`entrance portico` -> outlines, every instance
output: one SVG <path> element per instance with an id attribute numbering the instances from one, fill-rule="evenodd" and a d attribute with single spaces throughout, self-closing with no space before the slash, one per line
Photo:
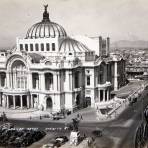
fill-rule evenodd
<path id="1" fill-rule="evenodd" d="M 4 107 L 16 109 L 17 108 L 23 109 L 24 108 L 30 108 L 30 103 L 31 105 L 30 100 L 30 96 L 27 92 L 27 95 L 26 93 L 22 94 L 16 94 L 10 93 L 12 94 L 8 93 L 10 94 L 7 93 L 4 93 L 2 96 L 2 106 Z"/>

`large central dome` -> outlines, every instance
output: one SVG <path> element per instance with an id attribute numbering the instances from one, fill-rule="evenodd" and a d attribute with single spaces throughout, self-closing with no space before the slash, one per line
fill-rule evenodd
<path id="1" fill-rule="evenodd" d="M 50 38 L 61 37 L 65 37 L 67 36 L 66 32 L 62 26 L 56 23 L 50 21 L 49 16 L 49 12 L 48 14 L 47 9 L 48 5 L 43 6 L 45 7 L 45 9 L 43 15 L 43 20 L 40 22 L 35 24 L 30 28 L 28 29 L 26 37 L 27 39 L 38 38 L 48 38 L 52 37 Z"/>

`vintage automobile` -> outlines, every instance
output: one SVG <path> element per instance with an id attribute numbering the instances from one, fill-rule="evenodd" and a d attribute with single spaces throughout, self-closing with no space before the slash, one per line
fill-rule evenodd
<path id="1" fill-rule="evenodd" d="M 47 144 L 42 146 L 42 148 L 57 148 L 61 146 L 60 142 L 58 141 L 55 140 L 57 139 L 54 139 L 50 140 L 51 141 Z"/>
<path id="2" fill-rule="evenodd" d="M 58 136 L 57 138 L 56 136 L 56 141 L 58 141 L 61 145 L 67 142 L 68 140 L 69 139 L 65 136 Z"/>
<path id="3" fill-rule="evenodd" d="M 102 135 L 102 130 L 101 129 L 97 129 L 93 131 L 92 130 L 92 134 L 96 137 L 101 137 Z"/>
<path id="4" fill-rule="evenodd" d="M 138 97 L 133 98 L 129 103 L 130 107 L 131 106 L 135 103 L 136 103 L 138 99 L 137 98 Z"/>
<path id="5" fill-rule="evenodd" d="M 73 130 L 73 126 L 72 122 L 68 123 L 65 123 L 65 125 L 64 129 L 67 130 Z"/>
<path id="6" fill-rule="evenodd" d="M 62 115 L 55 115 L 51 118 L 54 120 L 64 119 L 65 117 Z"/>
<path id="7" fill-rule="evenodd" d="M 59 136 L 57 137 L 56 137 L 50 140 L 51 141 L 47 144 L 45 144 L 41 147 L 44 148 L 58 148 L 59 147 L 68 141 L 68 138 L 65 136 Z"/>

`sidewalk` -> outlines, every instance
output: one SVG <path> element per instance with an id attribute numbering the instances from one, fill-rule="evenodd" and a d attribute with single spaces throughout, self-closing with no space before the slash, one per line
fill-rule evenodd
<path id="1" fill-rule="evenodd" d="M 57 120 L 53 120 L 49 118 L 43 118 L 43 116 L 40 120 L 40 116 L 49 115 L 50 115 L 50 113 L 46 111 L 42 111 L 34 109 L 22 110 L 7 109 L 2 107 L 0 107 L 0 113 L 1 115 L 4 111 L 5 112 L 7 117 L 11 119 L 18 119 L 22 120 L 20 119 L 26 120 L 39 121 L 43 122 L 43 121 L 47 122 L 51 121 L 52 122 L 57 122 L 62 123 L 71 122 L 73 118 L 76 118 L 78 113 L 81 115 L 82 115 L 83 120 L 80 121 L 85 122 L 95 122 L 99 121 L 97 119 L 96 110 L 94 108 L 90 108 L 90 107 L 79 110 L 78 111 L 73 113 L 70 115 L 66 116 L 66 118 L 64 119 Z"/>
<path id="2" fill-rule="evenodd" d="M 118 90 L 113 93 L 114 95 L 115 93 L 116 97 L 121 98 L 125 98 L 129 96 L 131 94 L 136 90 L 139 88 L 139 89 L 143 87 L 142 86 L 145 82 L 146 84 L 146 81 L 140 80 L 139 81 L 131 82 L 127 84 L 127 85 L 122 87 Z"/>
<path id="3" fill-rule="evenodd" d="M 131 82 L 127 85 L 121 88 L 117 91 L 116 92 L 116 99 L 119 99 L 119 103 L 120 102 L 114 110 L 110 113 L 108 114 L 111 114 L 111 118 L 114 119 L 120 115 L 127 107 L 129 105 L 130 101 L 132 101 L 133 98 L 138 97 L 139 94 L 141 94 L 145 87 L 148 82 L 146 81 L 141 80 L 139 81 Z"/>

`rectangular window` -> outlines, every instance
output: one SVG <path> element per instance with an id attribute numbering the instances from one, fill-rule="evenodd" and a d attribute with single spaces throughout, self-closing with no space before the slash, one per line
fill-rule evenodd
<path id="1" fill-rule="evenodd" d="M 44 44 L 42 42 L 41 47 L 41 51 L 44 51 Z"/>
<path id="2" fill-rule="evenodd" d="M 23 44 L 20 44 L 20 50 L 23 50 Z"/>
<path id="3" fill-rule="evenodd" d="M 75 75 L 75 88 L 79 88 L 79 72 L 76 72 Z"/>
<path id="4" fill-rule="evenodd" d="M 33 51 L 33 44 L 30 44 L 30 51 Z"/>
<path id="5" fill-rule="evenodd" d="M 55 43 L 52 43 L 52 51 L 55 51 Z"/>
<path id="6" fill-rule="evenodd" d="M 107 101 L 107 90 L 105 90 L 105 101 Z"/>
<path id="7" fill-rule="evenodd" d="M 89 87 L 90 83 L 90 76 L 87 76 L 87 84 Z"/>
<path id="8" fill-rule="evenodd" d="M 37 43 L 35 45 L 35 50 L 38 51 L 39 51 L 39 47 Z"/>
<path id="9" fill-rule="evenodd" d="M 28 51 L 28 44 L 25 44 L 25 50 Z"/>
<path id="10" fill-rule="evenodd" d="M 103 101 L 103 90 L 100 90 L 100 102 Z"/>
<path id="11" fill-rule="evenodd" d="M 46 44 L 47 51 L 50 51 L 50 45 L 51 44 L 47 43 Z"/>

